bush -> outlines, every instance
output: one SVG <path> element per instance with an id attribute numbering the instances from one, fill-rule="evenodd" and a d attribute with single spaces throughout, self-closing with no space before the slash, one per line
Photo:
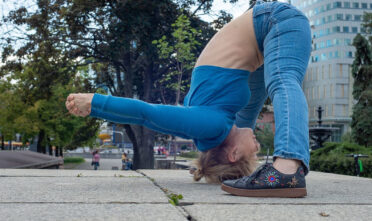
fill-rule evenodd
<path id="1" fill-rule="evenodd" d="M 267 126 L 262 129 L 255 132 L 256 133 L 256 137 L 258 141 L 261 145 L 261 149 L 258 155 L 262 156 L 266 156 L 267 154 L 267 149 L 269 149 L 269 155 L 273 155 L 274 149 L 274 133 L 273 133 L 271 128 Z"/>
<path id="2" fill-rule="evenodd" d="M 372 177 L 372 147 L 367 148 L 359 145 L 345 142 L 346 143 L 325 143 L 325 147 L 312 151 L 311 152 L 310 166 L 311 170 L 325 172 L 340 174 L 349 175 L 354 175 L 354 171 L 355 165 L 353 157 L 347 157 L 346 154 L 362 154 L 369 155 L 369 158 L 359 158 L 362 162 L 363 168 L 363 172 L 361 172 L 360 176 L 367 177 Z"/>
<path id="3" fill-rule="evenodd" d="M 200 153 L 195 151 L 192 151 L 188 152 L 181 152 L 180 157 L 191 158 L 198 158 L 199 154 Z"/>
<path id="4" fill-rule="evenodd" d="M 65 157 L 64 160 L 64 164 L 69 163 L 76 163 L 78 164 L 83 163 L 85 162 L 84 158 L 80 157 Z"/>

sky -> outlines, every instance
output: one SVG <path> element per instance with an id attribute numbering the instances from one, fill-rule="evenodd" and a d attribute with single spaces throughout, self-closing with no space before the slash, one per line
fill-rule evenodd
<path id="1" fill-rule="evenodd" d="M 217 16 L 216 16 L 220 10 L 224 10 L 229 13 L 233 15 L 233 18 L 235 18 L 239 16 L 245 12 L 249 7 L 249 0 L 239 0 L 237 3 L 233 4 L 228 3 L 224 3 L 223 0 L 214 0 L 214 5 L 213 3 L 212 11 L 211 15 L 207 15 L 201 16 L 202 19 L 208 22 L 210 22 L 217 18 Z"/>

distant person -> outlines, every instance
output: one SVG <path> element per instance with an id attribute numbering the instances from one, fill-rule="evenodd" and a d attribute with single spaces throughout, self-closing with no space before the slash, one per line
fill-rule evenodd
<path id="1" fill-rule="evenodd" d="M 127 155 L 126 153 L 123 153 L 122 156 L 121 160 L 122 158 L 122 170 L 126 170 L 127 160 L 128 160 Z"/>
<path id="2" fill-rule="evenodd" d="M 100 154 L 99 156 L 98 150 L 97 150 L 93 152 L 92 155 L 92 166 L 94 166 L 94 170 L 97 170 L 100 165 L 99 163 L 100 159 Z"/>
<path id="3" fill-rule="evenodd" d="M 90 116 L 124 124 L 135 124 L 145 126 L 153 130 L 185 138 L 193 139 L 198 149 L 202 152 L 197 162 L 197 169 L 194 173 L 194 179 L 199 180 L 204 176 L 208 182 L 221 183 L 223 190 L 235 195 L 258 197 L 306 197 L 305 175 L 309 172 L 309 146 L 308 107 L 305 95 L 301 87 L 306 72 L 311 50 L 311 31 L 308 19 L 301 11 L 289 4 L 281 2 L 265 2 L 258 0 L 253 8 L 231 21 L 215 34 L 203 50 L 195 64 L 192 74 L 190 89 L 184 100 L 184 106 L 177 106 L 158 104 L 152 104 L 136 99 L 97 94 L 71 94 L 67 97 L 66 106 L 70 113 L 81 117 Z M 266 164 L 255 171 L 260 147 L 253 132 L 259 114 L 268 96 L 273 103 L 275 120 L 274 164 Z"/>
<path id="4" fill-rule="evenodd" d="M 132 170 L 132 160 L 129 158 L 127 158 L 126 165 L 126 169 L 124 170 Z"/>

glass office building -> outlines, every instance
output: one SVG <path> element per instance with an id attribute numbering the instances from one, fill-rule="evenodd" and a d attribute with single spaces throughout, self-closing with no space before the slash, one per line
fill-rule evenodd
<path id="1" fill-rule="evenodd" d="M 321 0 L 292 0 L 291 3 L 303 12 L 309 18 L 311 27 L 313 42 L 312 51 L 306 76 L 303 85 L 303 89 L 307 99 L 309 107 L 309 119 L 310 125 L 317 125 L 317 114 L 316 110 L 320 104 L 324 110 L 323 115 L 323 125 L 340 128 L 332 135 L 332 141 L 340 141 L 342 134 L 350 130 L 352 108 L 354 101 L 352 95 L 353 79 L 351 75 L 351 65 L 354 59 L 355 49 L 352 45 L 353 40 L 357 33 L 366 33 L 361 26 L 364 12 L 372 12 L 372 0 L 347 1 Z"/>

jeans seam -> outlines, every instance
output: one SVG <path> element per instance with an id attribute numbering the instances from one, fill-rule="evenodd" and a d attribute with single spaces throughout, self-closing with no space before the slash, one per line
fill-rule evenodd
<path id="1" fill-rule="evenodd" d="M 286 105 L 286 113 L 288 121 L 285 123 L 287 123 L 286 128 L 287 126 L 286 135 L 286 151 L 288 151 L 289 141 L 289 120 L 288 103 L 288 93 L 286 88 L 284 84 L 283 83 L 281 76 L 281 73 L 278 60 L 279 56 L 279 47 L 280 45 L 279 38 L 278 36 L 277 39 L 277 45 L 278 51 L 276 55 L 277 55 L 276 62 L 277 62 L 277 66 L 280 82 L 280 83 L 283 87 L 285 92 L 286 100 L 285 107 Z M 279 35 L 278 25 L 275 25 L 277 34 L 277 36 Z"/>

